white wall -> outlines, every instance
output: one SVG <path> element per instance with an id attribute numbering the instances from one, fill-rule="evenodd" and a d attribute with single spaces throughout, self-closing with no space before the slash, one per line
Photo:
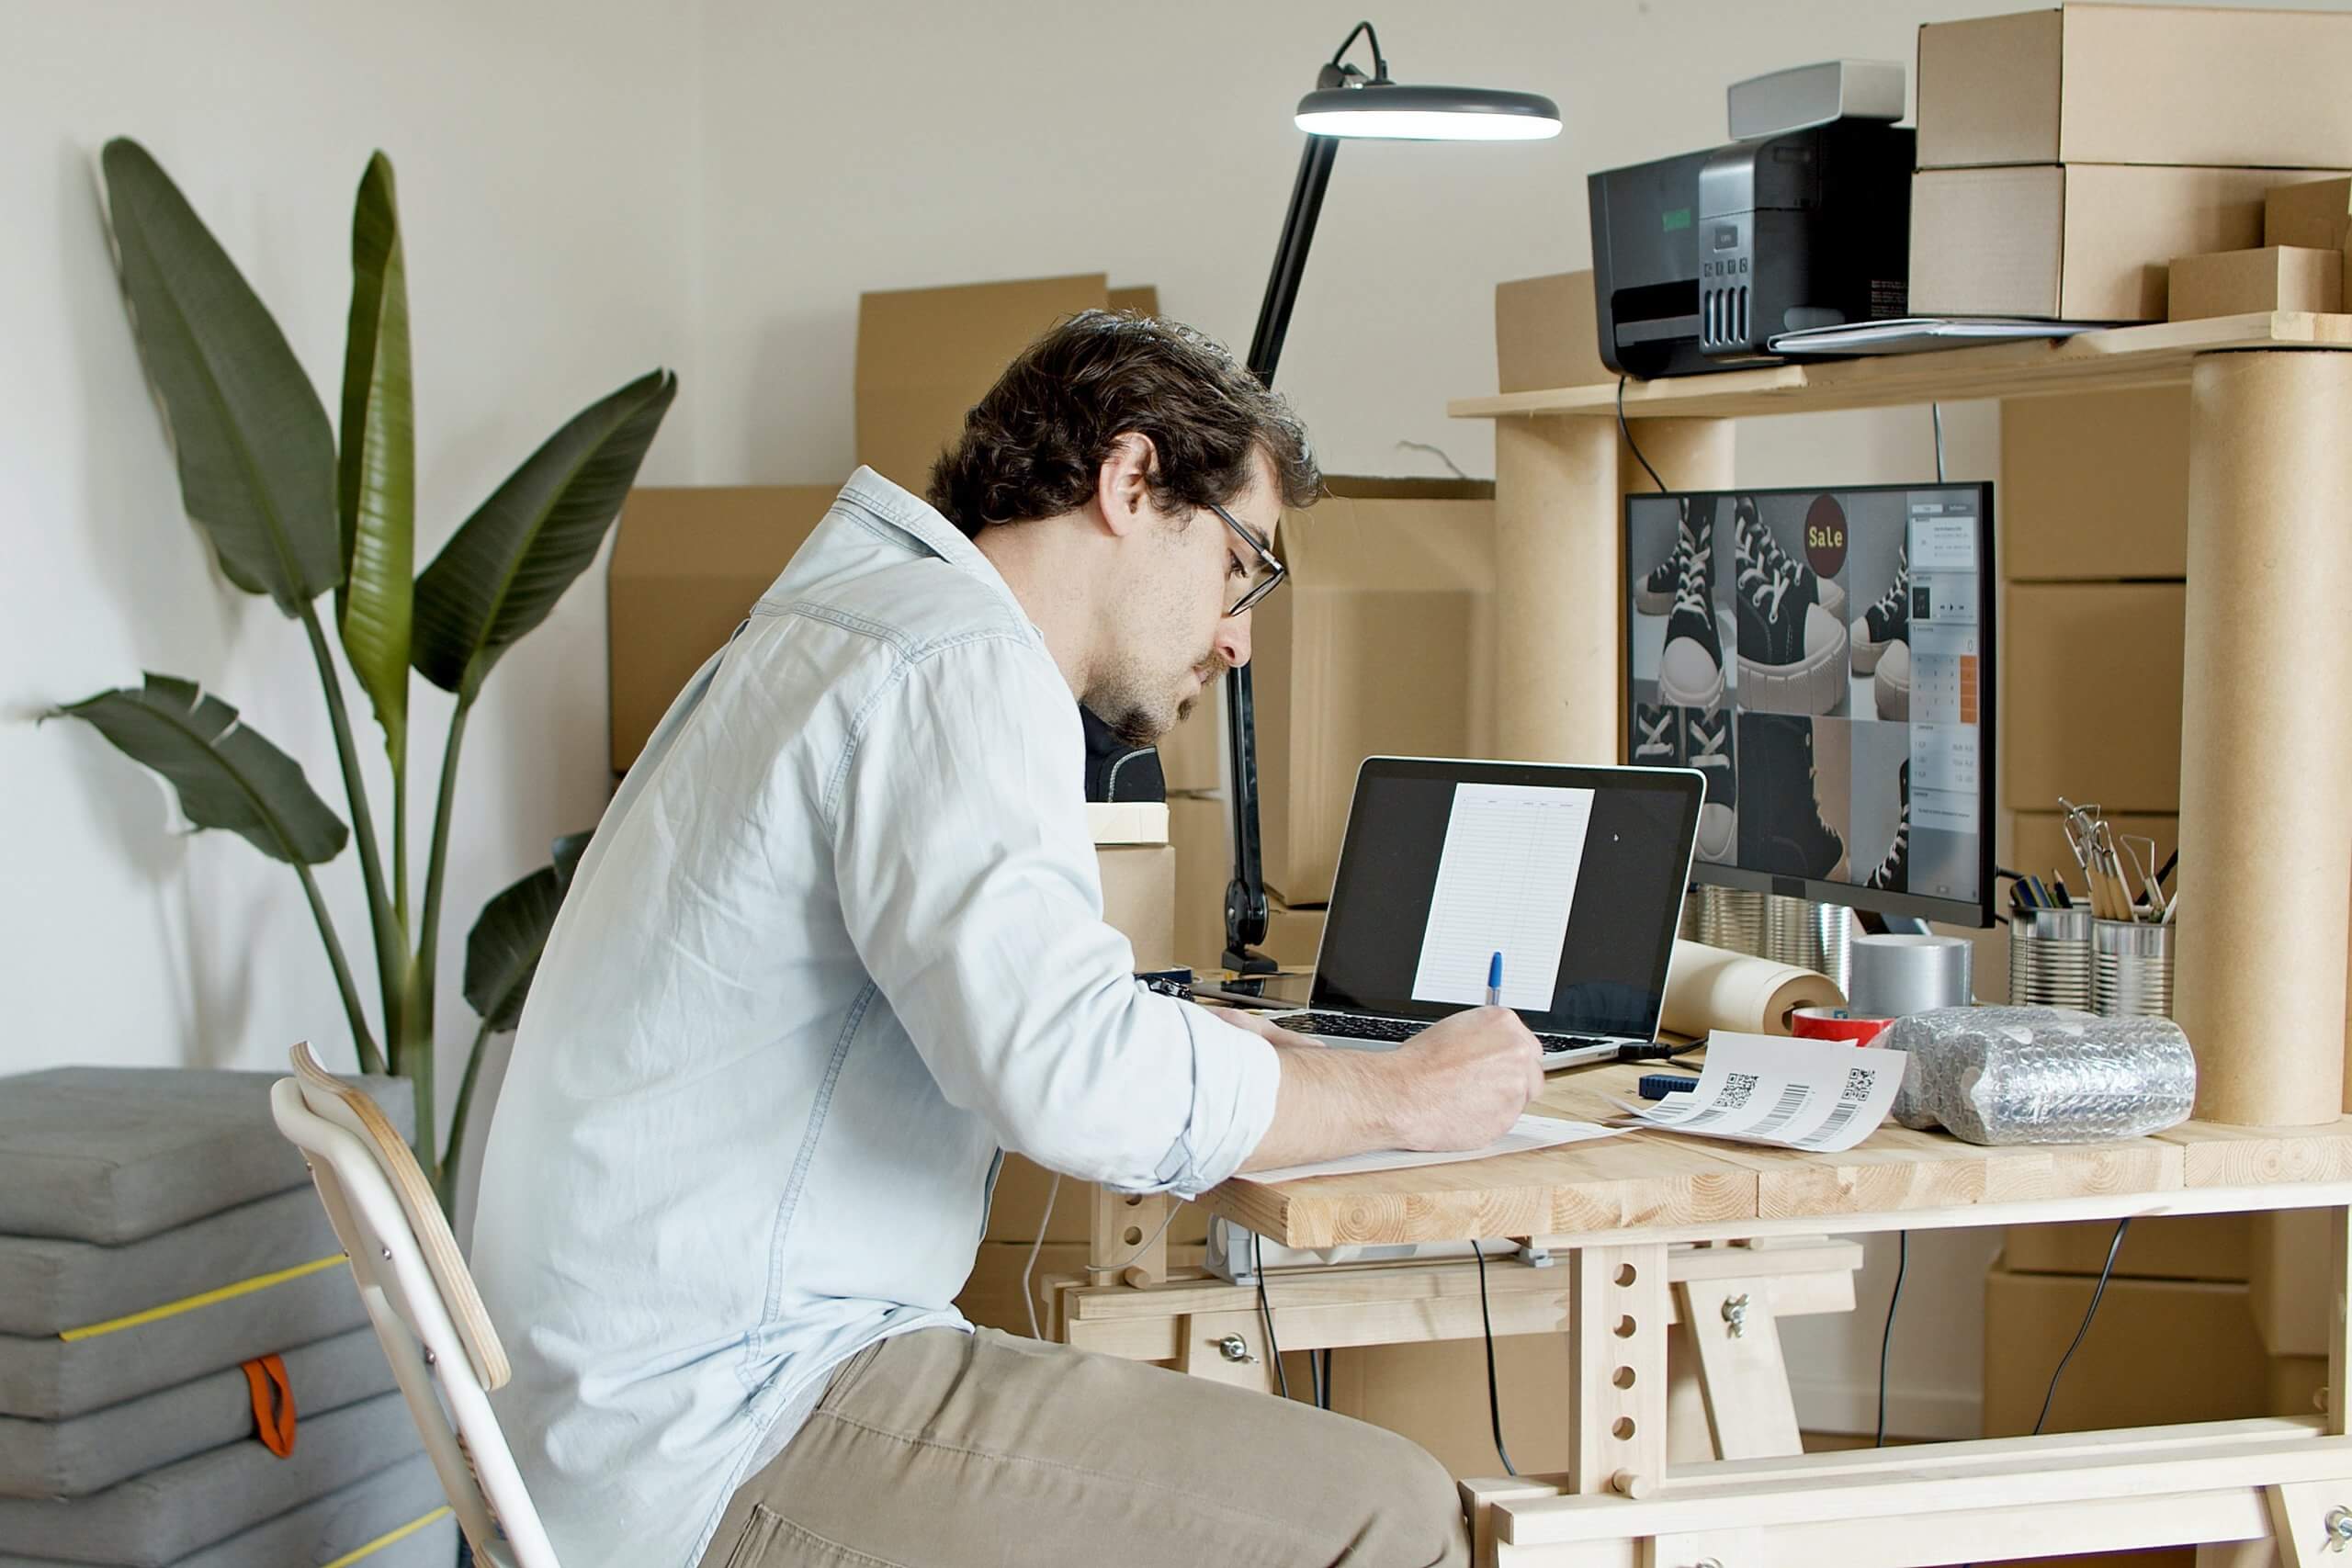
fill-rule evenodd
<path id="1" fill-rule="evenodd" d="M 334 409 L 347 291 L 348 199 L 369 148 L 387 148 L 400 169 L 419 376 L 421 563 L 494 482 L 578 405 L 656 363 L 680 367 L 684 390 L 646 470 L 656 482 L 832 481 L 849 470 L 854 310 L 860 289 L 1095 270 L 1159 287 L 1164 310 L 1246 344 L 1301 144 L 1287 111 L 1362 9 L 1256 3 L 778 6 L 767 0 L 509 0 L 489 7 L 443 0 L 375 11 L 247 1 L 0 0 L 14 70 L 0 107 L 0 955 L 11 1005 L 0 1074 L 69 1061 L 274 1066 L 293 1037 L 343 1045 L 340 1012 L 293 875 L 223 835 L 181 836 L 159 787 L 79 726 L 30 726 L 40 709 L 163 669 L 218 689 L 338 797 L 332 749 L 299 628 L 221 582 L 186 521 L 101 247 L 91 164 L 107 136 L 136 134 L 165 163 L 253 279 Z M 1588 264 L 1583 174 L 1720 141 L 1725 81 L 1835 55 L 1908 59 L 1920 21 L 2023 6 L 2028 0 L 1580 0 L 1390 1 L 1374 19 L 1399 79 L 1520 87 L 1555 96 L 1567 118 L 1560 140 L 1509 148 L 1351 145 L 1340 155 L 1280 376 L 1334 473 L 1442 473 L 1430 443 L 1471 474 L 1491 474 L 1490 427 L 1445 418 L 1444 400 L 1493 389 L 1492 284 Z M 592 820 L 605 793 L 601 570 L 501 667 L 470 727 L 447 919 L 454 942 L 488 894 L 542 861 L 549 836 Z M 1974 1424 L 1984 1233 L 1949 1233 L 1915 1246 L 1893 1371 L 1897 1430 L 1962 1433 Z M 1931 471 L 1926 415 L 1908 411 L 1747 422 L 1737 433 L 1742 483 L 1891 482 Z M 1893 1247 L 1875 1247 L 1858 1315 L 1793 1326 L 1789 1353 L 1810 1421 L 1849 1427 L 1867 1414 Z M 1951 474 L 1991 478 L 1998 464 L 1990 407 L 1947 410 Z M 365 964 L 359 883 L 348 856 L 321 876 L 356 964 Z M 428 799 L 446 701 L 418 682 L 416 794 Z M 447 1064 L 471 1032 L 451 946 L 442 996 Z"/>
<path id="2" fill-rule="evenodd" d="M 339 406 L 352 195 L 371 148 L 395 160 L 405 224 L 417 385 L 420 567 L 494 484 L 572 412 L 636 374 L 690 359 L 697 35 L 668 7 L 616 0 L 356 8 L 299 4 L 0 0 L 11 68 L 0 114 L 0 969 L 8 999 L 0 1074 L 67 1062 L 277 1066 L 293 1039 L 313 1037 L 332 1064 L 350 1062 L 349 1036 L 296 876 L 227 834 L 184 835 L 164 788 L 78 723 L 30 724 L 41 709 L 160 671 L 199 680 L 301 761 L 323 797 L 343 798 L 322 700 L 300 626 L 225 584 L 179 508 L 175 480 L 115 288 L 98 217 L 96 152 L 113 134 L 135 135 L 175 176 L 277 316 L 334 416 Z M 599 570 L 497 670 L 469 723 L 444 926 L 459 942 L 487 896 L 545 860 L 550 836 L 593 820 L 605 796 L 604 615 Z M 418 886 L 448 699 L 415 680 L 413 830 Z M 350 853 L 319 873 L 364 993 L 373 995 L 360 882 Z M 648 472 L 675 481 L 692 473 L 689 400 L 654 447 Z M 441 1000 L 447 1062 L 473 1031 L 450 944 Z M 350 696 L 379 814 L 389 798 L 379 734 L 356 689 Z"/>

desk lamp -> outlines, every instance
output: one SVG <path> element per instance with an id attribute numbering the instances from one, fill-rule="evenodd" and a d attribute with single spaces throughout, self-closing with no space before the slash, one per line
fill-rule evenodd
<path id="1" fill-rule="evenodd" d="M 1560 114 L 1552 100 L 1530 93 L 1393 83 L 1371 23 L 1359 22 L 1317 75 L 1316 89 L 1300 99 L 1295 120 L 1306 138 L 1247 363 L 1260 381 L 1271 388 L 1334 157 L 1343 138 L 1421 141 L 1530 141 L 1555 137 L 1561 130 Z M 1233 774 L 1234 874 L 1226 897 L 1227 967 L 1241 975 L 1273 974 L 1277 964 L 1255 949 L 1269 931 L 1270 910 L 1263 881 L 1250 670 L 1246 663 L 1227 673 L 1226 716 Z M 1341 60 L 1361 36 L 1374 62 L 1372 76 Z"/>

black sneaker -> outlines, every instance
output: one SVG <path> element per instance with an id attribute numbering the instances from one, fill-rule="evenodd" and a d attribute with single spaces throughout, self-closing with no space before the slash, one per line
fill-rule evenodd
<path id="1" fill-rule="evenodd" d="M 1739 863 L 1746 869 L 1815 880 L 1843 880 L 1847 849 L 1840 834 L 1820 818 L 1814 759 L 1814 721 L 1806 717 L 1772 714 L 1747 714 L 1741 717 L 1738 739 L 1744 799 L 1738 817 Z"/>
<path id="2" fill-rule="evenodd" d="M 1875 890 L 1902 892 L 1907 890 L 1907 843 L 1909 809 L 1908 788 L 1908 760 L 1898 770 L 1898 784 L 1901 803 L 1897 824 L 1892 842 L 1884 857 L 1866 880 L 1865 886 Z"/>
<path id="3" fill-rule="evenodd" d="M 1659 670 L 1659 694 L 1670 705 L 1711 709 L 1722 706 L 1724 692 L 1722 649 L 1713 603 L 1713 500 L 1703 501 L 1694 519 L 1685 501 L 1684 528 L 1688 547 L 1682 552 Z"/>
<path id="4" fill-rule="evenodd" d="M 1833 579 L 1819 577 L 1807 563 L 1787 555 L 1770 530 L 1759 529 L 1761 554 L 1772 570 L 1793 576 L 1800 573 L 1815 578 L 1816 601 L 1827 614 L 1840 615 L 1847 603 L 1844 587 Z M 1736 504 L 1745 505 L 1750 517 L 1756 516 L 1753 500 L 1744 500 Z M 1816 508 L 1824 502 L 1834 502 L 1834 498 L 1826 496 L 1815 502 Z"/>
<path id="5" fill-rule="evenodd" d="M 1670 768 L 1683 765 L 1683 710 L 1672 705 L 1635 704 L 1631 762 L 1637 766 Z"/>
<path id="6" fill-rule="evenodd" d="M 1680 501 L 1681 516 L 1678 525 L 1676 543 L 1669 555 L 1648 573 L 1635 595 L 1635 607 L 1640 614 L 1663 616 L 1672 612 L 1683 562 L 1694 549 L 1690 521 L 1690 501 L 1685 498 Z"/>
<path id="7" fill-rule="evenodd" d="M 1689 710 L 1683 715 L 1684 765 L 1699 770 L 1706 777 L 1706 787 L 1697 826 L 1697 852 L 1702 859 L 1716 862 L 1731 861 L 1736 849 L 1737 782 L 1734 753 L 1731 713 L 1724 710 L 1710 712 Z"/>
<path id="8" fill-rule="evenodd" d="M 1899 551 L 1897 570 L 1888 592 L 1851 623 L 1851 666 L 1857 677 L 1872 674 L 1891 642 L 1907 642 L 1910 610 L 1910 581 L 1907 570 L 1907 543 Z"/>
<path id="9" fill-rule="evenodd" d="M 1826 715 L 1837 711 L 1847 694 L 1848 628 L 1820 604 L 1821 579 L 1806 565 L 1783 552 L 1758 517 L 1751 497 L 1735 501 L 1735 594 L 1742 705 L 1756 712 Z"/>

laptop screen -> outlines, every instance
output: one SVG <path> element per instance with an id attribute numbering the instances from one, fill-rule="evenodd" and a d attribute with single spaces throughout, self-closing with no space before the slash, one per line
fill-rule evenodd
<path id="1" fill-rule="evenodd" d="M 1361 768 L 1317 964 L 1313 1003 L 1407 1018 L 1435 1018 L 1483 1003 L 1491 955 L 1503 953 L 1502 998 L 1539 1032 L 1653 1037 L 1657 1025 L 1703 791 L 1701 775 L 1686 771 L 1372 758 Z"/>

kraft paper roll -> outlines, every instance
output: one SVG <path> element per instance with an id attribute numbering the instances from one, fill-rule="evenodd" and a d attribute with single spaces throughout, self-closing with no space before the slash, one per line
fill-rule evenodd
<path id="1" fill-rule="evenodd" d="M 1787 1035 L 1792 1032 L 1792 1016 L 1797 1008 L 1840 1008 L 1846 1000 L 1834 982 L 1821 974 L 1687 941 L 1677 940 L 1661 1021 L 1668 1032 L 1698 1037 L 1716 1030 Z"/>
<path id="2" fill-rule="evenodd" d="M 2342 722 L 2342 693 L 2352 688 L 2352 622 L 2343 600 L 2352 575 L 2352 355 L 2276 352 L 2203 355 L 2192 368 L 2185 641 L 2179 892 L 2187 897 L 2176 936 L 2174 1015 L 2188 1034 L 2199 1066 L 2196 1116 L 2231 1125 L 2300 1125 L 2335 1119 L 2343 1102 L 2348 887 L 2352 887 L 2352 726 Z M 2280 735 L 2295 736 L 2290 755 L 2276 752 Z"/>
<path id="3" fill-rule="evenodd" d="M 1611 418 L 1595 415 L 1498 418 L 1496 433 L 1496 641 L 1498 681 L 1494 714 L 1498 755 L 1531 761 L 1605 763 L 1619 761 L 1624 741 L 1622 649 L 1628 586 L 1623 572 L 1622 494 L 1651 488 L 1647 474 L 1622 447 Z M 1635 420 L 1633 429 L 1644 454 L 1679 489 L 1721 488 L 1732 482 L 1732 425 L 1727 420 Z"/>

